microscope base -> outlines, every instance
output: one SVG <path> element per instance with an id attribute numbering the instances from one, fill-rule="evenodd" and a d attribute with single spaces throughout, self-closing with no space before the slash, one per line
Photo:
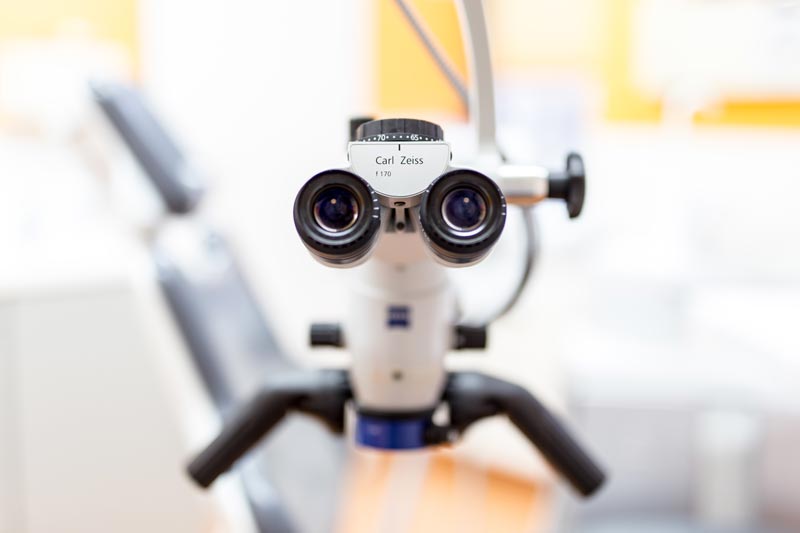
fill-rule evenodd
<path id="1" fill-rule="evenodd" d="M 432 423 L 432 412 L 403 417 L 389 414 L 383 416 L 373 413 L 360 413 L 355 437 L 361 445 L 390 450 L 407 450 L 451 442 L 474 422 L 490 416 L 506 414 L 511 421 L 543 455 L 555 470 L 565 477 L 580 494 L 587 496 L 598 490 L 605 480 L 605 474 L 552 413 L 524 388 L 509 382 L 475 372 L 455 372 L 450 374 L 440 402 L 449 405 L 450 422 L 443 426 Z M 316 416 L 336 432 L 343 433 L 345 405 L 352 399 L 352 392 L 346 371 L 306 370 L 274 376 L 248 405 L 224 427 L 221 433 L 189 466 L 189 474 L 200 486 L 207 487 L 261 439 L 289 412 L 296 411 Z"/>

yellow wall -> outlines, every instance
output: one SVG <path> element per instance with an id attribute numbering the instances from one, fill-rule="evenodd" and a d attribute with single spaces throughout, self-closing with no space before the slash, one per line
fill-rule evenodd
<path id="1" fill-rule="evenodd" d="M 612 121 L 656 121 L 660 119 L 662 107 L 659 101 L 649 100 L 635 89 L 631 81 L 631 68 L 630 61 L 632 41 L 632 16 L 637 0 L 605 0 L 607 7 L 607 18 L 605 22 L 609 29 L 605 46 L 605 55 L 606 59 L 603 79 L 607 93 L 606 118 Z M 694 118 L 697 124 L 716 125 L 783 126 L 800 126 L 800 94 L 795 100 L 746 101 L 725 101 L 717 110 L 698 113 Z"/>
<path id="2" fill-rule="evenodd" d="M 485 2 L 490 24 L 494 61 L 499 71 L 526 71 L 530 73 L 573 72 L 597 81 L 605 94 L 604 119 L 611 121 L 655 122 L 660 120 L 662 112 L 661 102 L 647 97 L 632 84 L 631 64 L 633 12 L 639 0 L 571 0 L 567 3 L 548 0 L 496 0 Z M 464 114 L 458 99 L 403 18 L 393 0 L 378 0 L 377 49 L 377 101 L 381 111 L 412 109 Z M 716 111 L 697 114 L 696 122 L 700 124 L 736 125 L 800 126 L 800 95 L 795 99 L 780 101 L 732 101 L 723 103 Z M 453 0 L 413 0 L 413 4 L 461 71 L 466 70 L 455 5 Z"/>
<path id="3" fill-rule="evenodd" d="M 578 72 L 599 81 L 606 94 L 605 118 L 612 121 L 658 121 L 661 115 L 661 102 L 648 99 L 632 85 L 630 69 L 632 12 L 638 0 L 574 0 L 557 4 L 547 0 L 499 0 L 484 3 L 493 28 L 492 42 L 497 68 L 504 70 L 550 71 L 554 69 Z M 415 109 L 464 117 L 465 110 L 458 98 L 405 21 L 393 0 L 377 0 L 376 50 L 376 99 L 381 112 Z M 138 61 L 137 0 L 0 0 L 0 43 L 10 38 L 45 38 L 55 36 L 64 22 L 77 18 L 88 22 L 94 36 L 119 43 L 128 51 L 135 67 Z M 736 101 L 724 103 L 717 111 L 698 114 L 697 123 L 707 124 L 800 126 L 800 94 L 797 99 L 778 101 Z M 467 74 L 455 3 L 451 0 L 411 0 L 462 76 Z"/>
<path id="4" fill-rule="evenodd" d="M 137 0 L 0 0 L 0 43 L 8 39 L 29 38 L 46 38 L 56 36 L 65 22 L 77 19 L 86 21 L 95 37 L 116 42 L 123 46 L 129 52 L 133 65 L 138 60 L 137 29 Z"/>
<path id="5" fill-rule="evenodd" d="M 607 97 L 604 116 L 610 121 L 658 121 L 661 116 L 661 106 L 660 102 L 647 99 L 635 89 L 631 81 L 630 60 L 632 40 L 631 24 L 633 7 L 636 0 L 604 0 L 606 7 L 605 18 L 601 21 L 607 28 L 604 42 L 599 44 L 604 56 L 602 71 L 602 77 Z"/>
<path id="6" fill-rule="evenodd" d="M 378 0 L 377 15 L 378 19 L 376 40 L 377 46 L 375 71 L 377 85 L 376 92 L 378 108 L 387 113 L 409 109 L 434 111 L 438 113 L 466 116 L 466 112 L 458 97 L 405 20 L 394 0 Z M 466 76 L 466 65 L 455 4 L 449 0 L 417 0 L 412 3 L 462 76 Z"/>

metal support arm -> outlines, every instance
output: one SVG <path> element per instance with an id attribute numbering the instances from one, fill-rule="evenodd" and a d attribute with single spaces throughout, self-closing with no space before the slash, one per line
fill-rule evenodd
<path id="1" fill-rule="evenodd" d="M 317 417 L 336 433 L 343 433 L 345 405 L 352 395 L 346 372 L 337 370 L 310 370 L 276 375 L 263 386 L 262 391 L 226 424 L 220 434 L 188 466 L 188 474 L 202 487 L 208 487 L 263 437 L 290 411 L 297 411 Z"/>
<path id="2" fill-rule="evenodd" d="M 578 492 L 585 496 L 592 495 L 605 481 L 605 474 L 557 418 L 529 392 L 521 386 L 483 374 L 472 372 L 451 373 L 444 395 L 444 401 L 450 406 L 450 426 L 460 434 L 476 421 L 491 416 L 506 414 L 512 422 L 542 454 L 552 467 L 569 481 Z"/>

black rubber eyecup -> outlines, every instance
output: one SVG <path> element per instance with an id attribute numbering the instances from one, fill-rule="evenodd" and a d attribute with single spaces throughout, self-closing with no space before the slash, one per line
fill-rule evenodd
<path id="1" fill-rule="evenodd" d="M 295 200 L 294 209 L 294 220 L 296 229 L 303 243 L 318 257 L 326 262 L 336 265 L 345 265 L 359 260 L 370 251 L 380 228 L 380 208 L 377 196 L 368 183 L 358 176 L 345 170 L 326 170 L 312 177 L 300 190 Z M 358 206 L 358 219 L 344 231 L 332 231 L 325 229 L 318 224 L 314 215 L 314 207 L 316 200 L 322 192 L 334 187 L 341 187 L 353 193 Z"/>
<path id="2" fill-rule="evenodd" d="M 502 233 L 506 218 L 506 205 L 504 196 L 495 182 L 485 175 L 473 170 L 457 169 L 448 172 L 433 181 L 423 196 L 420 209 L 420 224 L 431 248 L 436 255 L 447 262 L 462 264 L 475 262 L 487 255 Z M 486 214 L 484 220 L 477 229 L 469 232 L 460 232 L 452 228 L 444 219 L 442 211 L 442 203 L 449 193 L 460 188 L 471 188 L 481 195 L 486 205 Z"/>

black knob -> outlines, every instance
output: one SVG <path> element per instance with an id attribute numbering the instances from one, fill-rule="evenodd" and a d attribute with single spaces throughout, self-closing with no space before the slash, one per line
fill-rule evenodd
<path id="1" fill-rule="evenodd" d="M 438 125 L 424 120 L 414 119 L 393 118 L 387 119 L 375 120 L 361 124 L 356 131 L 356 141 L 405 141 L 443 141 L 443 129 Z"/>
<path id="2" fill-rule="evenodd" d="M 576 153 L 571 153 L 567 156 L 565 172 L 561 173 L 552 173 L 548 180 L 549 187 L 548 194 L 548 198 L 554 198 L 566 200 L 568 213 L 570 218 L 576 218 L 581 213 L 584 202 L 585 196 L 586 181 L 584 164 L 581 156 Z"/>
<path id="3" fill-rule="evenodd" d="M 373 117 L 354 117 L 350 119 L 349 124 L 349 141 L 357 141 L 357 130 L 361 125 L 374 120 Z"/>
<path id="4" fill-rule="evenodd" d="M 475 326 L 457 325 L 455 328 L 455 344 L 454 348 L 458 350 L 467 349 L 482 349 L 486 348 L 487 342 L 487 330 L 485 326 Z"/>
<path id="5" fill-rule="evenodd" d="M 310 334 L 310 343 L 312 347 L 328 346 L 340 348 L 344 346 L 344 340 L 340 324 L 326 323 L 316 323 L 311 325 Z"/>

